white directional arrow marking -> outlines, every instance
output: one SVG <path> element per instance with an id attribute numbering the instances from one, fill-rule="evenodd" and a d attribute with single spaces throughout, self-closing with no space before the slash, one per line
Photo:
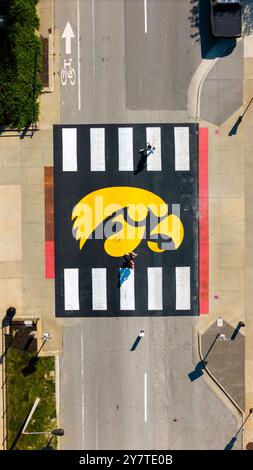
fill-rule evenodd
<path id="1" fill-rule="evenodd" d="M 62 38 L 66 39 L 66 54 L 71 54 L 71 39 L 74 38 L 75 38 L 75 36 L 71 26 L 69 22 L 67 22 L 66 26 L 62 35 Z"/>

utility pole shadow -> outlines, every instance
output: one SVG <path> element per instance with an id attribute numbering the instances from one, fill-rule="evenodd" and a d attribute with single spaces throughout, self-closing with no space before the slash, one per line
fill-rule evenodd
<path id="1" fill-rule="evenodd" d="M 230 339 L 232 340 L 236 340 L 235 339 L 239 332 L 241 328 L 241 327 L 245 326 L 245 323 L 240 321 L 239 320 L 238 324 L 235 329 Z"/>
<path id="2" fill-rule="evenodd" d="M 134 351 L 138 345 L 141 339 L 142 338 L 138 335 L 133 344 L 130 350 L 130 351 Z"/>

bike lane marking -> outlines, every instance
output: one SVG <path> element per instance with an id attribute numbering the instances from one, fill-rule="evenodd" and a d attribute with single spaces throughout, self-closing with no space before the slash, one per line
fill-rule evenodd
<path id="1" fill-rule="evenodd" d="M 56 13 L 56 20 L 61 30 L 61 67 L 60 74 L 62 94 L 61 101 L 62 106 L 66 106 L 72 103 L 71 107 L 75 103 L 75 107 L 78 107 L 78 94 L 75 86 L 78 80 L 77 74 L 78 72 L 78 61 L 76 45 L 80 40 L 80 35 L 77 36 L 78 31 L 77 18 L 77 8 L 75 8 L 77 4 L 77 0 L 75 0 L 74 8 L 70 8 L 69 4 L 66 0 L 62 0 L 62 3 L 58 7 Z M 76 97 L 75 99 L 69 88 L 73 88 Z M 79 60 L 80 62 L 80 55 Z"/>
<path id="2" fill-rule="evenodd" d="M 81 108 L 81 84 L 80 65 L 80 21 L 80 0 L 77 0 L 77 56 L 78 76 L 78 109 L 80 112 Z"/>

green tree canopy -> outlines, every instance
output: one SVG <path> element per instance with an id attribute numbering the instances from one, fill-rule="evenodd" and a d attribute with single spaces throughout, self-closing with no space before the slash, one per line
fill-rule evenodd
<path id="1" fill-rule="evenodd" d="M 39 109 L 38 98 L 42 91 L 43 86 L 40 78 L 42 49 L 40 39 L 36 33 L 39 27 L 39 21 L 36 10 L 37 0 L 0 0 L 0 14 L 4 15 L 6 19 L 5 25 L 0 28 L 0 126 L 8 126 L 16 128 L 20 130 L 38 119 Z"/>

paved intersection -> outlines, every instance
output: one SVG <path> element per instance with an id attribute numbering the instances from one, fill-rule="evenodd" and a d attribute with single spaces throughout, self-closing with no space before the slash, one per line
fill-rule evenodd
<path id="1" fill-rule="evenodd" d="M 55 211 L 56 269 L 56 315 L 61 316 L 178 315 L 198 315 L 198 127 L 193 124 L 177 125 L 116 125 L 64 127 L 56 126 L 54 134 L 55 162 Z M 136 269 L 132 271 L 130 277 L 120 287 L 118 280 L 119 268 L 124 266 L 123 259 L 124 254 L 137 249 Z M 151 141 L 155 148 L 153 154 L 147 157 L 138 151 Z M 162 214 L 164 204 L 166 212 Z"/>
<path id="2" fill-rule="evenodd" d="M 99 449 L 120 448 L 223 449 L 239 427 L 236 417 L 209 388 L 203 377 L 191 383 L 188 375 L 194 368 L 199 359 L 194 356 L 195 341 L 193 332 L 198 318 L 181 316 L 133 316 L 134 311 L 129 311 L 131 316 L 120 316 L 120 303 L 116 304 L 118 316 L 110 317 L 110 311 L 101 311 L 104 316 L 73 318 L 64 318 L 63 355 L 60 359 L 61 395 L 61 417 L 66 433 L 62 441 L 62 448 L 94 448 Z M 61 90 L 61 122 L 64 126 L 75 127 L 80 123 L 104 128 L 104 123 L 123 123 L 131 127 L 136 123 L 180 123 L 185 126 L 188 120 L 187 93 L 190 82 L 201 61 L 201 50 L 196 23 L 192 24 L 192 13 L 196 3 L 191 0 L 149 0 L 145 1 L 129 0 L 56 0 L 56 24 L 63 33 L 67 20 L 71 23 L 75 36 L 72 42 L 72 54 L 66 54 L 64 39 L 61 44 L 61 70 L 65 59 L 72 58 L 72 65 L 78 75 L 74 86 L 69 81 Z M 135 176 L 146 178 L 143 188 L 147 189 L 146 175 L 154 178 L 157 185 L 155 194 L 159 194 L 159 179 L 164 172 L 144 170 Z M 140 329 L 145 329 L 145 337 L 134 353 L 129 351 Z M 83 175 L 80 199 L 86 195 L 85 185 L 91 186 L 90 169 Z M 80 252 L 77 241 L 72 238 L 72 223 L 68 232 L 80 258 Z M 139 154 L 129 171 L 122 171 L 125 177 L 137 168 Z M 136 259 L 136 272 L 140 270 L 145 252 Z M 143 401 L 145 388 L 145 374 L 147 374 L 147 403 Z M 118 163 L 113 163 L 111 173 L 119 173 Z M 76 201 L 72 201 L 67 218 L 71 217 L 71 213 Z M 147 7 L 147 33 L 145 29 L 145 3 Z M 111 160 L 105 152 L 105 168 Z M 96 248 L 101 257 L 105 256 L 104 249 Z M 90 288 L 88 301 L 91 307 L 92 292 Z M 61 293 L 64 299 L 64 282 L 61 283 Z M 68 197 L 67 187 L 61 203 Z M 150 264 L 144 267 L 162 267 Z M 98 165 L 104 165 L 103 157 Z M 81 257 L 86 252 L 83 246 Z M 60 313 L 65 312 L 62 304 Z M 145 409 L 148 417 L 145 422 Z M 87 158 L 90 165 L 90 153 Z"/>

